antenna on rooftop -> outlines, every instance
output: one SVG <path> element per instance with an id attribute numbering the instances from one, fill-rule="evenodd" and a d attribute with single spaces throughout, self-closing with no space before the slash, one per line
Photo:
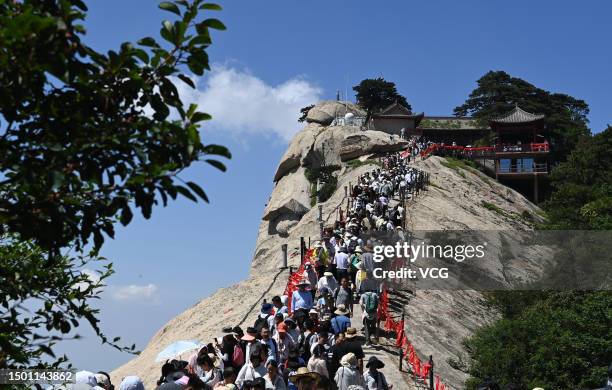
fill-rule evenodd
<path id="1" fill-rule="evenodd" d="M 349 76 L 347 73 L 345 81 L 345 101 L 348 102 L 348 82 Z"/>

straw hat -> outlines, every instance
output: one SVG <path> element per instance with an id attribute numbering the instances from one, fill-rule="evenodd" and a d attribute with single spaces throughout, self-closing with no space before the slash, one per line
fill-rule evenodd
<path id="1" fill-rule="evenodd" d="M 302 279 L 298 282 L 297 286 L 310 286 L 310 282 L 306 279 Z"/>
<path id="2" fill-rule="evenodd" d="M 350 312 L 349 311 L 344 304 L 339 304 L 341 305 L 338 305 L 334 313 L 334 314 L 339 315 L 346 315 Z"/>
<path id="3" fill-rule="evenodd" d="M 356 328 L 352 327 L 350 327 L 346 329 L 345 336 L 346 339 L 351 339 L 357 336 L 357 332 Z"/>
<path id="4" fill-rule="evenodd" d="M 292 383 L 297 384 L 301 379 L 308 378 L 317 382 L 321 379 L 321 375 L 315 372 L 312 372 L 308 370 L 309 369 L 305 367 L 301 367 L 297 369 L 297 370 L 294 374 L 290 375 L 289 374 L 289 379 Z"/>
<path id="5" fill-rule="evenodd" d="M 340 361 L 340 365 L 344 367 L 348 367 L 355 368 L 357 365 L 357 359 L 354 353 L 350 352 L 349 352 L 342 357 Z"/>

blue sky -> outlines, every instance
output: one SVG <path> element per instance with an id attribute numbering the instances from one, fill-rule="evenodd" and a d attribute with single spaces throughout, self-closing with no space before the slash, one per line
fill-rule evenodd
<path id="1" fill-rule="evenodd" d="M 296 121 L 299 108 L 320 98 L 333 99 L 337 90 L 349 89 L 364 78 L 381 76 L 396 83 L 416 111 L 423 111 L 428 115 L 450 115 L 453 108 L 463 102 L 481 75 L 490 70 L 504 70 L 549 91 L 566 93 L 585 100 L 590 106 L 591 129 L 599 131 L 612 121 L 612 56 L 609 17 L 612 13 L 612 3 L 606 0 L 581 2 L 559 1 L 407 1 L 221 1 L 225 11 L 216 14 L 228 27 L 228 31 L 214 34 L 209 54 L 214 64 L 212 74 L 198 81 L 198 92 L 185 91 L 186 100 L 200 102 L 216 118 L 203 129 L 204 143 L 223 143 L 234 153 L 226 174 L 198 164 L 183 176 L 202 184 L 212 202 L 208 205 L 182 200 L 155 210 L 149 222 L 137 217 L 131 225 L 118 231 L 115 240 L 107 243 L 102 253 L 114 261 L 117 270 L 100 305 L 103 330 L 143 349 L 150 337 L 169 319 L 221 287 L 241 280 L 247 275 L 262 212 L 273 185 L 271 178 L 291 136 L 301 127 Z M 157 36 L 161 20 L 173 16 L 157 9 L 155 0 L 105 1 L 89 1 L 87 44 L 104 51 L 145 36 Z M 131 357 L 103 346 L 83 328 L 84 340 L 62 343 L 60 350 L 69 354 L 74 365 L 85 370 L 110 370 Z"/>

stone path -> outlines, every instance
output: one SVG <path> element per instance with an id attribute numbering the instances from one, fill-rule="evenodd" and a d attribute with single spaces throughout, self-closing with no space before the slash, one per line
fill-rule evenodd
<path id="1" fill-rule="evenodd" d="M 383 338 L 382 333 L 378 343 L 374 343 L 368 346 L 365 345 L 365 337 L 360 337 L 364 344 L 362 346 L 365 355 L 364 362 L 364 371 L 367 360 L 371 355 L 375 356 L 383 362 L 385 366 L 382 370 L 389 384 L 393 384 L 393 390 L 402 390 L 406 389 L 410 390 L 422 388 L 416 386 L 414 382 L 407 372 L 405 361 L 402 371 L 399 370 L 399 354 L 398 349 L 394 345 L 394 340 Z M 353 316 L 351 319 L 352 326 L 358 329 L 362 328 L 361 320 L 362 312 L 358 303 L 353 306 Z"/>

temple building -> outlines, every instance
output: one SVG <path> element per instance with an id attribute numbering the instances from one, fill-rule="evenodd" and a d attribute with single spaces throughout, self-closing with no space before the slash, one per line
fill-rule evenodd
<path id="1" fill-rule="evenodd" d="M 372 114 L 368 122 L 367 127 L 369 129 L 387 132 L 388 134 L 400 135 L 402 127 L 405 130 L 405 134 L 407 135 L 417 127 L 423 118 L 424 113 L 414 114 L 406 107 L 396 102 L 379 112 Z"/>
<path id="2" fill-rule="evenodd" d="M 532 114 L 516 106 L 513 110 L 502 116 L 492 118 L 489 122 L 491 129 L 496 132 L 496 140 L 494 154 L 496 179 L 513 187 L 517 187 L 524 190 L 530 186 L 533 191 L 533 199 L 536 203 L 539 198 L 539 188 L 541 179 L 549 174 L 549 145 L 545 135 L 544 114 Z"/>

